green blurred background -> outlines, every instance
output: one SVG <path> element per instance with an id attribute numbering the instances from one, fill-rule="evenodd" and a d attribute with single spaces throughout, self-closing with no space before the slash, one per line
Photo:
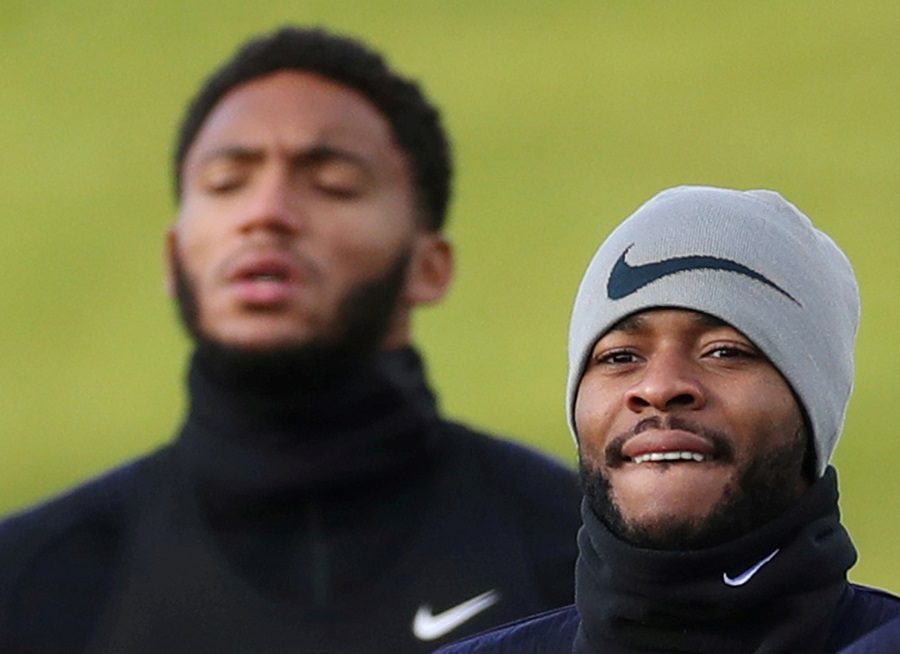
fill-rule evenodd
<path id="1" fill-rule="evenodd" d="M 836 463 L 841 473 L 843 513 L 862 555 L 853 578 L 900 591 L 900 475 L 893 469 L 900 455 L 895 404 L 900 396 L 897 283 L 900 231 L 895 224 L 900 188 L 900 2 L 555 1 L 276 1 L 182 2 L 6 0 L 0 6 L 0 150 L 2 177 L 0 260 L 0 514 L 19 508 L 169 440 L 181 417 L 186 346 L 162 284 L 161 238 L 173 214 L 169 160 L 175 123 L 202 78 L 246 36 L 285 22 L 321 24 L 362 37 L 385 52 L 396 66 L 421 80 L 442 109 L 454 140 L 458 169 L 450 232 L 458 247 L 458 280 L 449 301 L 418 316 L 417 333 L 446 413 L 543 448 L 569 463 L 575 460 L 563 410 L 567 318 L 577 282 L 593 250 L 613 226 L 657 190 L 681 183 L 777 188 L 835 237 L 855 263 L 864 296 L 857 385 Z"/>

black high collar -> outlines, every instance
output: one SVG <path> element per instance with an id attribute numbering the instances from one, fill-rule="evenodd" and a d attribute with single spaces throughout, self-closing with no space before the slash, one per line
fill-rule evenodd
<path id="1" fill-rule="evenodd" d="M 434 398 L 427 386 L 420 357 L 411 347 L 378 354 L 343 376 L 318 387 L 281 379 L 278 384 L 262 385 L 257 378 L 246 384 L 235 378 L 222 379 L 197 356 L 192 359 L 189 374 L 190 409 L 176 444 L 176 452 L 192 478 L 219 498 L 253 501 L 282 494 L 303 495 L 326 495 L 402 474 L 405 470 L 421 463 L 431 450 L 434 430 L 429 428 L 437 418 Z"/>
<path id="2" fill-rule="evenodd" d="M 839 519 L 837 482 L 835 470 L 831 467 L 784 515 L 742 538 L 714 548 L 688 551 L 662 551 L 632 547 L 615 537 L 584 502 L 582 508 L 584 525 L 578 535 L 579 556 L 576 568 L 576 602 L 581 621 L 573 652 L 581 654 L 690 652 L 700 654 L 781 652 L 802 653 L 820 652 L 829 633 L 830 619 L 846 582 L 846 571 L 856 562 L 856 552 Z M 776 554 L 751 574 L 753 568 L 778 550 Z"/>

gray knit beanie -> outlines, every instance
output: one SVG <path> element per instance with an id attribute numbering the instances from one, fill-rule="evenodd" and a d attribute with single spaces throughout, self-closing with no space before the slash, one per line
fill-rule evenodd
<path id="1" fill-rule="evenodd" d="M 859 294 L 854 272 L 844 253 L 800 211 L 775 192 L 764 190 L 741 191 L 704 187 L 683 186 L 663 191 L 642 206 L 607 237 L 589 264 L 576 296 L 569 332 L 569 363 L 567 403 L 569 425 L 575 438 L 574 409 L 576 394 L 587 360 L 597 340 L 618 321 L 631 314 L 653 307 L 678 307 L 704 312 L 727 322 L 748 337 L 781 372 L 801 402 L 812 427 L 818 475 L 824 473 L 840 435 L 853 382 L 853 348 L 859 320 Z"/>

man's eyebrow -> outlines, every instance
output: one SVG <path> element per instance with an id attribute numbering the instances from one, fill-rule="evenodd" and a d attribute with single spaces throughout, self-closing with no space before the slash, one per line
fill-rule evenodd
<path id="1" fill-rule="evenodd" d="M 198 163 L 201 166 L 217 160 L 229 160 L 245 162 L 260 161 L 264 156 L 263 149 L 239 145 L 228 145 L 212 149 L 202 154 Z"/>
<path id="2" fill-rule="evenodd" d="M 313 165 L 335 160 L 348 162 L 363 168 L 370 168 L 370 162 L 363 156 L 349 150 L 329 145 L 316 145 L 306 148 L 301 148 L 288 154 L 293 166 L 302 167 Z M 266 154 L 263 148 L 240 145 L 228 145 L 216 148 L 202 155 L 198 164 L 202 166 L 216 160 L 228 160 L 249 163 L 259 161 L 265 158 Z"/>
<path id="3" fill-rule="evenodd" d="M 607 331 L 609 332 L 618 331 L 629 333 L 640 331 L 644 326 L 645 321 L 643 313 L 638 313 L 629 315 L 613 324 Z M 694 314 L 693 319 L 697 324 L 707 327 L 730 327 L 728 323 L 712 315 L 697 311 L 690 311 Z"/>
<path id="4" fill-rule="evenodd" d="M 732 327 L 727 322 L 709 314 L 701 312 L 696 312 L 695 318 L 694 318 L 697 323 L 703 326 L 710 327 Z"/>
<path id="5" fill-rule="evenodd" d="M 615 331 L 619 331 L 629 333 L 635 332 L 640 330 L 644 321 L 641 314 L 633 314 L 621 319 L 612 325 L 607 331 L 607 333 Z"/>
<path id="6" fill-rule="evenodd" d="M 357 165 L 364 168 L 369 168 L 369 163 L 368 159 L 361 155 L 352 151 L 337 147 L 328 145 L 316 145 L 309 148 L 305 148 L 297 151 L 291 155 L 292 164 L 302 166 L 306 164 L 314 164 L 321 163 L 333 160 L 343 161 Z"/>

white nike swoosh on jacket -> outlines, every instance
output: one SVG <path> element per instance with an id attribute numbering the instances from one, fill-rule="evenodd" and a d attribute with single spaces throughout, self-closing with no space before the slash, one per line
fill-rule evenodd
<path id="1" fill-rule="evenodd" d="M 413 634 L 422 641 L 430 641 L 440 638 L 499 601 L 500 595 L 498 591 L 492 589 L 446 610 L 436 615 L 432 613 L 432 607 L 428 604 L 420 606 L 415 615 L 412 627 Z"/>

